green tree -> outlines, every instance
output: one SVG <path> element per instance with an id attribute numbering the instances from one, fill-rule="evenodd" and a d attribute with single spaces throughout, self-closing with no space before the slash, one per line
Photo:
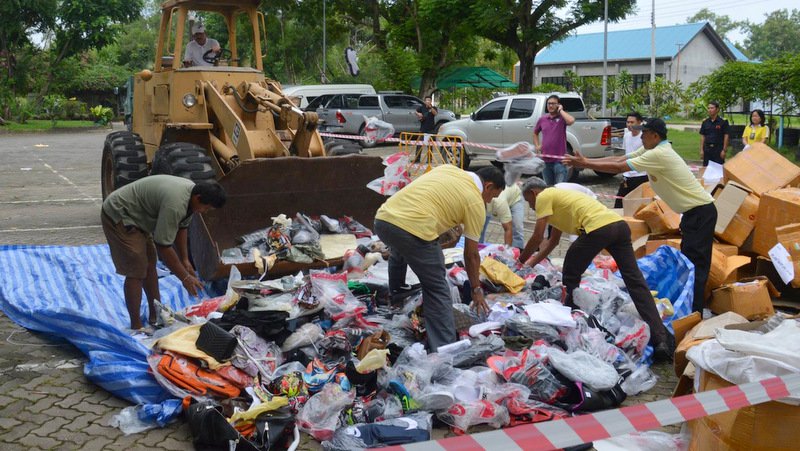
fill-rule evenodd
<path id="1" fill-rule="evenodd" d="M 780 57 L 784 55 L 795 55 L 800 54 L 800 10 L 794 9 L 790 12 L 786 8 L 769 13 L 762 24 L 752 24 L 748 25 L 749 37 L 745 39 L 745 46 L 751 58 L 762 60 Z"/>
<path id="2" fill-rule="evenodd" d="M 726 15 L 718 15 L 707 8 L 703 8 L 692 16 L 687 18 L 687 23 L 694 23 L 706 21 L 710 22 L 717 34 L 724 39 L 726 39 L 729 32 L 739 29 L 744 29 L 749 26 L 747 21 L 735 21 Z"/>
<path id="3" fill-rule="evenodd" d="M 604 19 L 604 2 L 593 0 L 545 0 L 537 2 L 530 0 L 474 0 L 470 2 L 470 20 L 474 25 L 475 32 L 486 38 L 512 49 L 517 55 L 520 62 L 519 93 L 531 92 L 533 85 L 533 67 L 536 54 L 545 47 L 563 38 L 578 27 Z M 635 6 L 635 0 L 619 0 L 608 3 L 609 21 L 617 21 L 625 17 Z"/>
<path id="4" fill-rule="evenodd" d="M 142 5 L 142 0 L 59 0 L 56 8 L 52 12 L 53 22 L 49 31 L 53 34 L 54 38 L 49 49 L 50 60 L 46 78 L 41 88 L 39 95 L 42 99 L 48 92 L 60 65 L 65 59 L 93 48 L 99 48 L 114 42 L 120 31 L 122 25 L 138 18 Z"/>

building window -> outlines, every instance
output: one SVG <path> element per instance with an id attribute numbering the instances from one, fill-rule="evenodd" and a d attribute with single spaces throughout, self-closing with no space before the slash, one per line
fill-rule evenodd
<path id="1" fill-rule="evenodd" d="M 568 90 L 572 90 L 572 86 L 567 77 L 559 76 L 561 77 L 542 77 L 541 82 L 542 84 L 549 83 L 554 84 L 565 87 Z"/>
<path id="2" fill-rule="evenodd" d="M 638 89 L 645 86 L 650 80 L 650 74 L 637 74 L 636 75 L 632 75 L 632 79 L 633 89 Z"/>

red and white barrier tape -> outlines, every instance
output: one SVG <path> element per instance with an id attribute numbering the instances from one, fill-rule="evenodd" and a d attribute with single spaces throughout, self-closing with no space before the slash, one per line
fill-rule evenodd
<path id="1" fill-rule="evenodd" d="M 658 428 L 791 396 L 800 396 L 800 373 L 786 376 L 770 378 L 760 381 L 658 401 L 559 420 L 437 440 L 384 448 L 388 451 L 413 451 L 444 450 L 448 451 L 507 450 L 523 450 L 530 451 L 559 449 L 639 431 L 644 431 Z"/>
<path id="2" fill-rule="evenodd" d="M 468 145 L 472 147 L 495 151 L 501 150 L 501 149 L 483 144 L 471 142 L 446 142 L 430 140 L 429 141 L 419 140 L 402 140 L 399 138 L 387 138 L 379 142 L 394 142 L 420 146 L 427 145 L 434 142 L 436 146 L 443 147 L 459 147 Z M 364 136 L 359 135 L 337 134 L 324 132 L 320 132 L 320 135 L 324 137 L 354 140 L 362 141 L 368 139 Z"/>

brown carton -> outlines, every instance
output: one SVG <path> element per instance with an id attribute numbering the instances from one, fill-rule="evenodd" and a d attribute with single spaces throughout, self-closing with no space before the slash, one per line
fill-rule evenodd
<path id="1" fill-rule="evenodd" d="M 688 423 L 692 434 L 689 450 L 696 451 L 775 450 L 797 450 L 800 439 L 800 407 L 772 401 L 692 420 Z M 698 391 L 713 391 L 734 385 L 711 372 L 697 370 L 699 380 Z"/>
<path id="2" fill-rule="evenodd" d="M 761 143 L 753 143 L 748 150 L 740 152 L 724 164 L 723 169 L 725 182 L 734 181 L 749 188 L 752 192 L 759 196 L 766 192 L 788 186 L 797 186 L 800 181 L 800 168 L 765 144 Z"/>
<path id="3" fill-rule="evenodd" d="M 636 212 L 639 208 L 652 202 L 655 198 L 655 194 L 650 186 L 649 181 L 638 186 L 623 198 L 623 211 L 622 215 L 633 217 Z"/>
<path id="4" fill-rule="evenodd" d="M 720 240 L 741 247 L 755 227 L 759 203 L 759 197 L 752 193 L 746 188 L 734 182 L 730 182 L 722 188 L 721 184 L 713 193 L 718 214 L 715 230 L 715 236 Z"/>
<path id="5" fill-rule="evenodd" d="M 658 234 L 673 233 L 678 231 L 680 227 L 680 216 L 668 207 L 664 201 L 658 199 L 639 209 L 634 216 L 634 218 L 644 220 L 649 227 L 652 234 Z"/>
<path id="6" fill-rule="evenodd" d="M 785 188 L 765 193 L 761 198 L 757 215 L 758 219 L 753 236 L 753 250 L 760 255 L 767 256 L 769 251 L 778 242 L 775 230 L 777 227 L 800 222 L 800 188 Z"/>
<path id="7" fill-rule="evenodd" d="M 785 248 L 789 255 L 789 261 L 785 262 L 786 265 L 793 267 L 794 277 L 789 283 L 796 288 L 800 288 L 800 223 L 797 223 L 779 227 L 775 229 L 778 242 Z"/>
<path id="8" fill-rule="evenodd" d="M 631 241 L 634 242 L 638 240 L 643 237 L 648 235 L 650 231 L 648 226 L 646 222 L 642 220 L 629 217 L 625 216 L 623 218 L 628 225 L 631 231 Z"/>
<path id="9" fill-rule="evenodd" d="M 711 311 L 718 314 L 731 311 L 740 314 L 749 320 L 760 319 L 773 315 L 774 311 L 771 298 L 773 296 L 777 297 L 781 294 L 775 289 L 766 277 L 755 277 L 728 284 L 712 291 L 712 299 L 709 305 Z"/>

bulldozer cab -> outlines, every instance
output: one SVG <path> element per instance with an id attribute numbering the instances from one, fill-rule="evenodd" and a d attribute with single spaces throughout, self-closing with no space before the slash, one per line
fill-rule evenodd
<path id="1" fill-rule="evenodd" d="M 154 68 L 155 72 L 179 69 L 183 67 L 185 49 L 193 39 L 192 28 L 198 24 L 206 25 L 210 22 L 217 24 L 224 23 L 227 34 L 207 36 L 219 42 L 223 50 L 221 59 L 213 62 L 208 58 L 208 66 L 250 67 L 263 72 L 263 57 L 262 51 L 266 46 L 265 22 L 263 14 L 257 10 L 261 0 L 168 0 L 162 4 L 162 16 Z M 237 29 L 245 30 L 245 33 L 237 34 Z M 218 32 L 220 27 L 214 27 L 214 33 Z M 239 44 L 245 44 L 241 49 Z"/>

